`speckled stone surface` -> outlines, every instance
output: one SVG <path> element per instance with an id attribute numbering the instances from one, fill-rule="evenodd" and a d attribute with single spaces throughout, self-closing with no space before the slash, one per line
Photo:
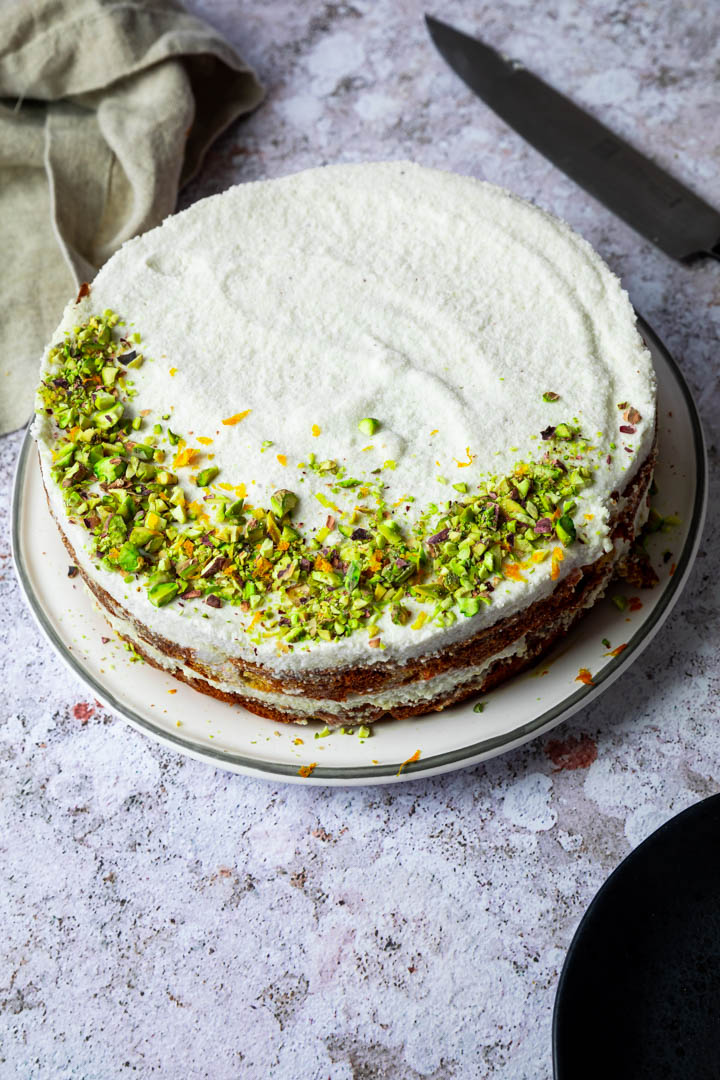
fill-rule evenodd
<path id="1" fill-rule="evenodd" d="M 335 3 L 195 0 L 190 6 L 224 31 L 260 73 L 270 91 L 265 105 L 222 137 L 181 205 L 234 184 L 326 162 L 406 157 L 498 182 L 564 217 L 590 240 L 623 278 L 633 300 L 680 360 L 705 420 L 714 483 L 704 543 L 689 585 L 668 624 L 630 670 L 589 709 L 549 736 L 479 768 L 388 789 L 325 790 L 283 786 L 229 775 L 161 749 L 98 707 L 41 638 L 21 598 L 12 570 L 7 529 L 0 540 L 0 627 L 4 687 L 0 736 L 0 1076 L 84 1080 L 137 1076 L 327 1080 L 491 1078 L 544 1080 L 552 1075 L 550 1025 L 557 978 L 571 937 L 594 891 L 629 850 L 669 816 L 720 788 L 717 424 L 720 264 L 677 265 L 661 254 L 578 189 L 494 117 L 446 68 L 428 42 L 418 0 Z M 519 2 L 442 5 L 437 13 L 528 63 L 720 206 L 719 11 L 707 3 Z M 5 438 L 0 470 L 8 494 L 20 434 Z"/>

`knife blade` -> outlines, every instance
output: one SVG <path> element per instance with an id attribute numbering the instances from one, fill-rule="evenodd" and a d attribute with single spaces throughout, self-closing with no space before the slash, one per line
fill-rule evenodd
<path id="1" fill-rule="evenodd" d="M 578 106 L 515 61 L 511 61 L 487 45 L 426 14 L 426 24 L 436 48 L 452 69 L 496 114 L 567 175 L 646 238 L 674 258 L 687 259 L 702 254 L 720 259 L 720 213 Z"/>

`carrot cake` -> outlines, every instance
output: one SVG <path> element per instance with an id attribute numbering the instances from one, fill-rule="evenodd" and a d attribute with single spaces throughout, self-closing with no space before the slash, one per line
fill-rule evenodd
<path id="1" fill-rule="evenodd" d="M 122 247 L 67 310 L 43 360 L 34 429 L 48 501 L 69 553 L 111 624 L 142 657 L 200 690 L 278 721 L 352 724 L 437 710 L 488 689 L 543 653 L 597 600 L 621 565 L 645 516 L 655 454 L 655 377 L 626 292 L 592 248 L 562 222 L 496 186 L 406 163 L 334 166 L 239 186 L 197 204 Z"/>

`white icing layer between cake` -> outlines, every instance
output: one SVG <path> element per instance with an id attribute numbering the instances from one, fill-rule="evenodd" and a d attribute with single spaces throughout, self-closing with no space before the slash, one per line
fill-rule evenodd
<path id="1" fill-rule="evenodd" d="M 475 686 L 496 662 L 507 658 L 524 656 L 527 650 L 524 634 L 510 646 L 500 651 L 482 664 L 470 667 L 452 669 L 435 676 L 398 687 L 384 689 L 368 694 L 351 694 L 342 700 L 315 698 L 299 692 L 282 692 L 263 690 L 249 685 L 239 678 L 235 670 L 223 670 L 222 665 L 216 673 L 202 675 L 177 658 L 169 656 L 143 640 L 139 645 L 147 657 L 172 674 L 177 671 L 194 681 L 201 677 L 213 687 L 227 693 L 235 693 L 300 719 L 304 722 L 328 713 L 340 716 L 352 710 L 375 709 L 390 709 L 427 703 L 443 696 L 448 696 L 465 685 Z M 120 619 L 103 611 L 107 620 L 117 633 L 135 639 L 133 628 Z"/>
<path id="2" fill-rule="evenodd" d="M 482 476 L 501 474 L 520 459 L 542 456 L 541 429 L 564 420 L 577 423 L 597 448 L 595 483 L 580 496 L 576 521 L 588 520 L 585 544 L 566 549 L 560 578 L 608 550 L 609 494 L 623 489 L 651 450 L 655 420 L 655 377 L 627 296 L 598 255 L 563 223 L 497 187 L 403 162 L 317 169 L 278 180 L 243 185 L 201 202 L 123 247 L 98 274 L 88 299 L 69 305 L 53 341 L 92 314 L 112 307 L 141 335 L 145 364 L 136 374 L 136 409 L 151 409 L 151 422 L 170 412 L 169 425 L 221 468 L 216 483 L 245 484 L 249 503 L 267 506 L 273 490 L 287 486 L 301 497 L 295 516 L 309 533 L 325 523 L 328 512 L 313 496 L 328 491 L 323 478 L 297 467 L 311 453 L 340 462 L 351 476 L 364 477 L 379 467 L 400 521 L 411 522 L 426 506 L 455 496 L 451 485 L 463 480 L 471 492 Z M 216 663 L 229 655 L 260 661 L 278 671 L 408 660 L 465 638 L 552 592 L 549 560 L 528 572 L 527 582 L 503 581 L 480 613 L 441 630 L 430 621 L 418 631 L 380 619 L 383 649 L 369 649 L 364 631 L 333 642 L 306 642 L 279 654 L 275 639 L 254 642 L 244 630 L 250 617 L 235 607 L 212 610 L 200 602 L 153 608 L 144 590 L 91 563 L 83 528 L 67 523 L 61 495 L 49 476 L 51 424 L 41 415 L 34 426 L 51 503 L 83 565 L 115 600 L 150 629 Z M 627 402 L 642 415 L 633 436 L 621 435 L 618 402 Z M 382 428 L 371 438 L 357 430 L 364 416 L 378 417 Z M 221 420 L 250 409 L 246 419 L 228 427 Z M 560 394 L 558 403 L 543 402 L 546 389 Z M 359 501 L 351 494 L 336 503 L 347 507 Z"/>

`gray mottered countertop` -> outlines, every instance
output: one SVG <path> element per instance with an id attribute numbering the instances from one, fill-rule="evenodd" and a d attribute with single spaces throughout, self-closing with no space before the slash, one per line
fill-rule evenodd
<path id="1" fill-rule="evenodd" d="M 201 175 L 182 195 L 181 206 L 230 186 L 323 163 L 405 157 L 498 182 L 565 218 L 597 247 L 682 365 L 704 418 L 714 482 L 704 542 L 688 587 L 669 622 L 630 670 L 588 709 L 544 739 L 480 767 L 387 789 L 306 789 L 232 776 L 160 748 L 96 705 L 41 637 L 20 595 L 11 564 L 7 529 L 0 539 L 0 631 L 3 683 L 0 735 L 0 861 L 0 1076 L 89 1080 L 134 1076 L 335 1080 L 490 1078 L 545 1080 L 551 1076 L 550 1019 L 558 976 L 572 933 L 595 890 L 627 852 L 667 817 L 720 788 L 718 530 L 717 450 L 720 264 L 676 265 L 595 203 L 494 117 L 445 67 L 427 40 L 419 0 L 336 3 L 194 0 L 188 6 L 220 28 L 259 72 L 269 91 L 265 104 L 212 148 Z M 516 56 L 598 114 L 715 204 L 720 205 L 720 12 L 703 3 L 521 0 L 505 4 L 455 2 L 438 6 L 435 13 Z M 0 472 L 7 496 L 21 435 L 5 437 Z"/>

